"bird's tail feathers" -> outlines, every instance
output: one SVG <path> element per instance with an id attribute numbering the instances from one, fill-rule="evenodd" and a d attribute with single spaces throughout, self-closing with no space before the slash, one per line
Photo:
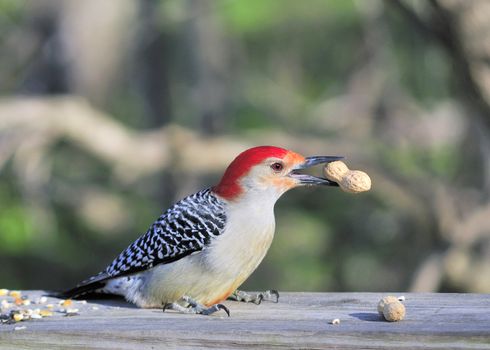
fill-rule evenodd
<path id="1" fill-rule="evenodd" d="M 101 294 L 105 294 L 102 290 L 110 276 L 106 272 L 102 272 L 97 275 L 90 278 L 82 282 L 75 287 L 68 290 L 62 291 L 50 291 L 44 295 L 59 298 L 63 298 L 65 299 L 72 298 L 76 299 L 82 297 L 86 298 L 92 296 L 98 296 Z"/>

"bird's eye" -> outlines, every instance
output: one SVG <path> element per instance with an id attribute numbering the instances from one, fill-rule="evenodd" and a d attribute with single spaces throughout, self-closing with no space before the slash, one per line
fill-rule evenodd
<path id="1" fill-rule="evenodd" d="M 275 171 L 275 172 L 279 172 L 283 170 L 283 164 L 276 162 L 271 165 L 271 169 Z"/>

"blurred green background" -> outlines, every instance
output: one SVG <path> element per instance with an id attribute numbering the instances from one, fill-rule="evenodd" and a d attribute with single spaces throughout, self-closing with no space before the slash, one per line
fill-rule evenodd
<path id="1" fill-rule="evenodd" d="M 216 184 L 229 161 L 248 147 L 264 144 L 282 146 L 307 155 L 344 155 L 351 168 L 366 170 L 373 179 L 372 191 L 352 196 L 334 188 L 301 188 L 286 194 L 276 205 L 277 234 L 267 257 L 242 289 L 297 291 L 401 291 L 490 292 L 490 46 L 490 5 L 489 1 L 273 0 L 103 0 L 0 0 L 0 288 L 64 289 L 103 269 L 118 253 L 143 232 L 173 202 L 204 187 Z"/>

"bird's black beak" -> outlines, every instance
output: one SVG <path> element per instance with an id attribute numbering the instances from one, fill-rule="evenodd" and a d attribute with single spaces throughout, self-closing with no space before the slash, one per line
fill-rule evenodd
<path id="1" fill-rule="evenodd" d="M 320 177 L 316 177 L 308 174 L 300 173 L 300 170 L 306 169 L 319 164 L 323 164 L 331 162 L 345 158 L 341 156 L 312 156 L 306 158 L 304 163 L 297 166 L 290 172 L 289 176 L 293 178 L 299 180 L 300 185 L 316 185 L 335 186 L 339 186 L 336 182 Z"/>

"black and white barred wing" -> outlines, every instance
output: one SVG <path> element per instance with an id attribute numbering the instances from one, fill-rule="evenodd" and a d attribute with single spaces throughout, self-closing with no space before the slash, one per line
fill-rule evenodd
<path id="1" fill-rule="evenodd" d="M 180 259 L 188 255 L 205 249 L 214 237 L 219 236 L 224 230 L 226 218 L 225 214 L 224 203 L 215 196 L 208 189 L 190 196 L 174 205 L 157 220 L 144 235 L 137 240 L 118 256 L 106 270 L 107 274 L 113 277 L 120 275 L 125 275 L 150 268 L 158 264 L 169 263 Z"/>
<path id="2" fill-rule="evenodd" d="M 134 242 L 125 250 L 102 272 L 83 282 L 75 288 L 64 293 L 63 295 L 74 296 L 89 292 L 102 287 L 104 281 L 116 277 L 128 275 L 151 268 L 159 264 L 171 263 L 191 254 L 201 251 L 207 247 L 213 239 L 223 233 L 226 219 L 225 208 L 225 203 L 213 194 L 210 189 L 206 189 L 183 199 L 170 208 L 152 224 L 148 231 Z"/>

